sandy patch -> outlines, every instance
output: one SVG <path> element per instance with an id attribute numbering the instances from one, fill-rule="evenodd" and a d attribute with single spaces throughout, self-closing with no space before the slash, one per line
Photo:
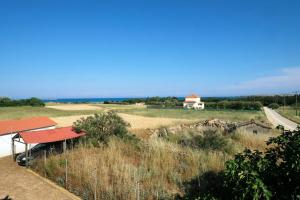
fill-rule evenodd
<path id="1" fill-rule="evenodd" d="M 103 108 L 98 106 L 94 106 L 89 104 L 62 104 L 58 105 L 50 105 L 45 107 L 59 110 L 67 110 L 71 111 L 74 110 L 72 111 L 79 110 L 103 110 Z"/>
<path id="2" fill-rule="evenodd" d="M 157 127 L 170 125 L 184 123 L 191 122 L 191 120 L 180 119 L 168 118 L 162 118 L 146 117 L 134 115 L 119 113 L 117 114 L 122 117 L 125 121 L 131 124 L 131 129 L 138 129 L 153 128 L 157 128 Z M 53 120 L 57 123 L 59 127 L 71 126 L 75 121 L 83 117 L 91 116 L 89 115 L 76 115 L 74 116 L 56 117 L 50 118 Z"/>
<path id="3" fill-rule="evenodd" d="M 75 116 L 70 116 L 56 117 L 52 117 L 51 119 L 56 122 L 58 127 L 63 127 L 72 126 L 74 122 L 82 118 L 85 118 L 92 115 L 73 115 Z"/>
<path id="4" fill-rule="evenodd" d="M 125 121 L 131 124 L 131 129 L 138 129 L 153 128 L 157 128 L 157 127 L 170 125 L 189 122 L 192 120 L 179 119 L 169 118 L 162 118 L 148 117 L 133 115 L 121 113 L 118 113 L 118 115 L 122 117 Z"/>

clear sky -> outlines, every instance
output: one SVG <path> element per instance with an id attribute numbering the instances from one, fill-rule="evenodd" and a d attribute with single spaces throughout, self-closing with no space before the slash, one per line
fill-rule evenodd
<path id="1" fill-rule="evenodd" d="M 192 93 L 197 93 L 202 96 L 217 96 L 284 93 L 300 89 L 300 1 L 266 0 L 241 0 L 237 1 L 199 0 L 145 0 L 129 1 L 100 0 L 94 1 L 32 0 L 1 0 L 0 5 L 0 96 L 8 96 L 14 98 L 22 98 L 34 96 L 42 98 L 77 97 L 119 97 L 166 96 L 182 96 Z"/>

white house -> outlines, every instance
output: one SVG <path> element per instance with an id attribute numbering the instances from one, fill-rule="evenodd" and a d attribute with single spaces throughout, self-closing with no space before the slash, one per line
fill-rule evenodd
<path id="1" fill-rule="evenodd" d="M 186 96 L 185 98 L 185 102 L 184 100 L 183 107 L 186 108 L 191 109 L 191 108 L 199 110 L 197 109 L 204 109 L 204 102 L 201 102 L 201 100 L 200 96 L 193 94 L 189 96 Z"/>
<path id="2" fill-rule="evenodd" d="M 37 117 L 33 118 L 24 119 L 16 120 L 12 120 L 0 121 L 0 157 L 7 156 L 12 154 L 12 139 L 17 133 L 29 131 L 37 131 L 41 130 L 54 129 L 56 124 L 55 122 L 50 119 L 46 117 Z M 16 153 L 19 153 L 24 151 L 24 145 L 20 143 L 15 143 L 15 147 Z M 34 144 L 32 144 L 30 148 L 34 146 Z"/>

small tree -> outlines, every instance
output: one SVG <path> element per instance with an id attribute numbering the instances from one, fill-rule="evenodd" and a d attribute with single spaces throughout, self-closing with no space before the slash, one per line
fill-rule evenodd
<path id="1" fill-rule="evenodd" d="M 87 132 L 86 138 L 89 142 L 95 146 L 99 146 L 102 143 L 107 143 L 110 137 L 113 136 L 122 137 L 126 136 L 128 132 L 126 128 L 126 127 L 130 125 L 127 123 L 119 116 L 114 112 L 110 111 L 106 113 L 96 114 L 94 116 L 90 116 L 86 118 L 80 118 L 82 119 L 76 121 L 73 125 L 74 129 L 79 132 L 81 130 L 83 130 Z"/>
<path id="2" fill-rule="evenodd" d="M 275 103 L 272 103 L 268 105 L 269 108 L 274 109 L 278 109 L 280 107 L 279 104 Z"/>

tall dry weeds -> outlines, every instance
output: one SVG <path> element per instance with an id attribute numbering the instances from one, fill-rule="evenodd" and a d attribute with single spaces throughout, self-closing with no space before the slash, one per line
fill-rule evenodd
<path id="1" fill-rule="evenodd" d="M 223 169 L 224 163 L 230 157 L 220 152 L 195 150 L 177 145 L 160 139 L 153 139 L 142 144 L 142 147 L 137 147 L 129 143 L 126 143 L 118 139 L 112 139 L 107 147 L 99 148 L 86 148 L 81 146 L 64 154 L 52 156 L 48 158 L 45 167 L 42 159 L 37 162 L 34 168 L 42 174 L 46 174 L 51 179 L 64 186 L 65 184 L 65 177 L 66 159 L 68 173 L 67 188 L 84 199 L 94 199 L 95 195 L 99 199 L 152 199 L 171 198 L 178 194 L 182 194 L 183 190 L 183 183 L 208 170 L 219 171 Z"/>

